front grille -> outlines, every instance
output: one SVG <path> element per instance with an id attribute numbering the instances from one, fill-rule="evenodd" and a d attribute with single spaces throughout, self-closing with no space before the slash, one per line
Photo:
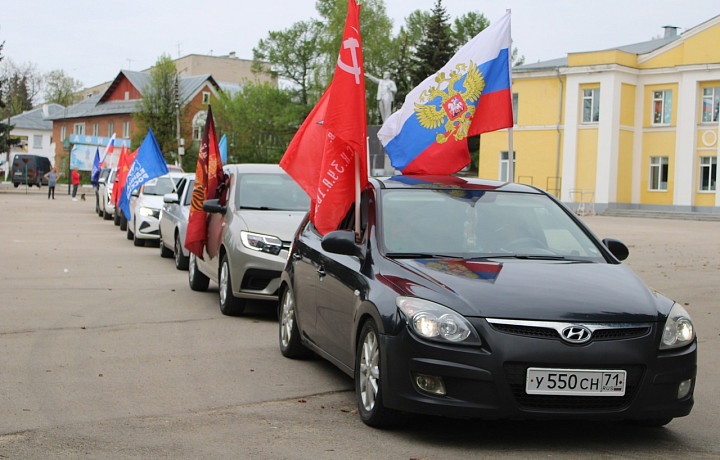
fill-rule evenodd
<path id="1" fill-rule="evenodd" d="M 241 289 L 246 290 L 256 290 L 260 291 L 265 289 L 271 281 L 281 276 L 281 272 L 272 270 L 251 269 L 247 270 L 241 284 Z"/>
<path id="2" fill-rule="evenodd" d="M 541 409 L 563 411 L 619 410 L 628 406 L 634 398 L 645 371 L 644 366 L 632 365 L 613 365 L 608 367 L 626 370 L 627 374 L 625 396 L 565 396 L 543 395 L 528 395 L 525 391 L 526 375 L 528 367 L 543 367 L 536 364 L 524 363 L 506 363 L 504 367 L 506 378 L 514 398 L 520 407 L 526 409 Z M 552 367 L 579 369 L 584 369 L 575 365 L 565 365 L 553 363 Z"/>
<path id="3" fill-rule="evenodd" d="M 508 320 L 487 318 L 487 320 L 491 327 L 497 331 L 502 333 L 526 337 L 552 339 L 562 340 L 560 332 L 566 327 L 574 324 L 569 323 L 538 321 Z M 639 338 L 650 334 L 652 327 L 648 324 L 586 324 L 585 326 L 593 330 L 591 338 L 587 343 L 595 341 L 620 340 Z"/>

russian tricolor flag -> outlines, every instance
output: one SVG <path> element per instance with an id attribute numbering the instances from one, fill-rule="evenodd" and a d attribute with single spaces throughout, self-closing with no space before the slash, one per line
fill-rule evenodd
<path id="1" fill-rule="evenodd" d="M 510 12 L 508 11 L 502 18 L 480 33 L 458 51 L 449 62 L 436 73 L 427 78 L 408 94 L 402 107 L 387 119 L 378 133 L 378 137 L 386 150 L 393 166 L 404 174 L 453 174 L 469 164 L 470 160 L 466 137 L 513 126 L 510 63 L 511 38 L 510 29 Z"/>

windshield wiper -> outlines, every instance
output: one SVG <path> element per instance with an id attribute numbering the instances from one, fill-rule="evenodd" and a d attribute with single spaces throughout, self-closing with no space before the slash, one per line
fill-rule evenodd
<path id="1" fill-rule="evenodd" d="M 396 258 L 408 258 L 413 259 L 434 258 L 443 259 L 441 258 L 456 259 L 464 259 L 464 257 L 455 255 L 450 255 L 430 253 L 410 252 L 389 252 L 385 254 L 387 257 Z"/>

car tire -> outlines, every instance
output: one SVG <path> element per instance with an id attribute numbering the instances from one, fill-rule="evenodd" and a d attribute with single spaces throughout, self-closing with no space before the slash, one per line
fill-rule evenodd
<path id="1" fill-rule="evenodd" d="M 121 209 L 120 211 L 120 231 L 123 232 L 126 230 L 127 230 L 127 220 L 125 217 L 125 213 L 124 215 Z"/>
<path id="2" fill-rule="evenodd" d="M 178 233 L 175 238 L 174 252 L 176 269 L 181 270 L 187 270 L 189 263 L 189 257 L 183 255 L 182 246 L 180 243 L 180 237 Z"/>
<path id="3" fill-rule="evenodd" d="M 311 354 L 310 350 L 301 343 L 299 331 L 297 324 L 296 318 L 294 297 L 289 288 L 286 288 L 283 293 L 278 307 L 279 341 L 280 350 L 284 357 L 295 359 L 309 357 Z"/>
<path id="4" fill-rule="evenodd" d="M 189 258 L 188 277 L 189 285 L 192 290 L 197 291 L 204 291 L 208 289 L 209 283 L 209 279 L 207 276 L 200 272 L 197 266 L 196 257 L 192 252 Z"/>
<path id="5" fill-rule="evenodd" d="M 386 408 L 383 404 L 382 383 L 383 376 L 381 374 L 382 367 L 381 358 L 383 354 L 377 328 L 373 320 L 369 319 L 365 321 L 362 327 L 356 351 L 355 371 L 354 375 L 356 396 L 358 404 L 358 412 L 362 420 L 366 425 L 374 427 L 386 427 L 398 425 L 404 421 L 404 414 L 398 411 Z"/>
<path id="6" fill-rule="evenodd" d="M 137 234 L 133 234 L 133 245 L 137 247 L 145 246 L 145 240 L 137 237 Z"/>
<path id="7" fill-rule="evenodd" d="M 230 316 L 237 316 L 242 314 L 245 309 L 245 299 L 235 297 L 232 290 L 232 283 L 228 258 L 226 253 L 222 258 L 218 276 L 220 307 L 221 312 L 225 315 Z"/>
<path id="8" fill-rule="evenodd" d="M 115 226 L 119 226 L 121 222 L 121 217 L 116 207 L 116 211 L 114 212 L 113 221 L 113 222 Z"/>
<path id="9" fill-rule="evenodd" d="M 130 227 L 126 222 L 126 237 L 128 240 L 132 240 L 134 239 L 134 235 L 130 228 Z"/>
<path id="10" fill-rule="evenodd" d="M 173 251 L 167 248 L 164 243 L 162 238 L 161 234 L 158 243 L 159 241 L 160 255 L 163 258 L 169 258 L 173 256 Z"/>

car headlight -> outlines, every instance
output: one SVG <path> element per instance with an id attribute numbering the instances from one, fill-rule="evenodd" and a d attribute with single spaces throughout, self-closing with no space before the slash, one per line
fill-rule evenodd
<path id="1" fill-rule="evenodd" d="M 279 254 L 282 248 L 282 240 L 274 236 L 255 233 L 245 231 L 241 231 L 241 240 L 244 246 L 250 249 L 276 255 Z"/>
<path id="2" fill-rule="evenodd" d="M 671 309 L 665 324 L 659 349 L 663 350 L 677 348 L 685 346 L 691 343 L 695 337 L 693 324 L 687 311 L 679 304 L 675 303 Z"/>
<path id="3" fill-rule="evenodd" d="M 159 210 L 154 209 L 146 207 L 140 207 L 138 210 L 138 214 L 142 216 L 152 216 L 156 218 L 158 218 L 159 214 Z"/>
<path id="4" fill-rule="evenodd" d="M 401 296 L 396 298 L 396 305 L 403 314 L 411 328 L 416 334 L 425 339 L 443 342 L 480 345 L 482 342 L 478 334 L 468 320 L 453 310 L 433 302 L 418 298 Z"/>

